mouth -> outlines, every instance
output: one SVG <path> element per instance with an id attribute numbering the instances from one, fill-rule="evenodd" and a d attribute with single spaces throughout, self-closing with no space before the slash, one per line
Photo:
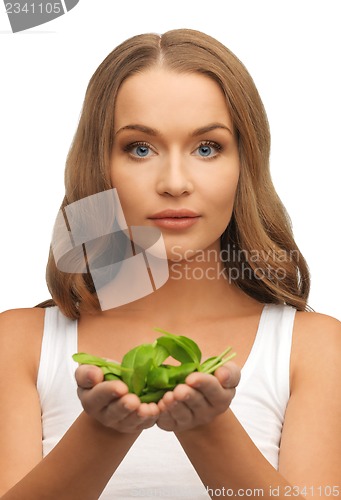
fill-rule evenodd
<path id="1" fill-rule="evenodd" d="M 153 223 L 160 227 L 167 229 L 184 229 L 190 227 L 196 223 L 200 219 L 201 215 L 197 214 L 197 213 L 187 209 L 183 209 L 175 210 L 169 209 L 157 213 L 147 218 L 153 221 Z"/>

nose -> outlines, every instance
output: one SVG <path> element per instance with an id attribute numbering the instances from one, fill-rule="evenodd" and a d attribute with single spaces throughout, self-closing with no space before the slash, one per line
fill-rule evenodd
<path id="1" fill-rule="evenodd" d="M 191 194 L 194 189 L 193 183 L 189 172 L 184 160 L 178 152 L 170 155 L 165 160 L 160 170 L 159 176 L 157 180 L 157 192 L 161 195 L 167 195 L 175 197 Z"/>

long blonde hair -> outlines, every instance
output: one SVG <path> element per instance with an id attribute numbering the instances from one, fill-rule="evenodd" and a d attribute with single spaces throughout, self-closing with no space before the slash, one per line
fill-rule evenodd
<path id="1" fill-rule="evenodd" d="M 194 72 L 204 74 L 218 82 L 226 97 L 227 104 L 238 139 L 241 170 L 232 219 L 221 237 L 221 249 L 229 253 L 229 258 L 224 260 L 226 271 L 235 284 L 246 293 L 263 303 L 289 304 L 299 310 L 308 310 L 307 301 L 310 285 L 309 273 L 306 262 L 294 241 L 289 217 L 274 188 L 269 171 L 270 137 L 268 122 L 262 102 L 252 79 L 245 67 L 233 53 L 214 38 L 194 30 L 180 29 L 170 31 L 162 35 L 148 34 L 135 36 L 122 43 L 107 56 L 97 69 L 89 82 L 78 127 L 67 158 L 65 174 L 65 197 L 62 204 L 62 209 L 68 204 L 96 193 L 112 188 L 109 171 L 114 129 L 114 109 L 118 91 L 123 82 L 130 76 L 157 64 L 180 73 Z M 38 305 L 42 308 L 56 303 L 67 317 L 79 318 L 79 310 L 98 311 L 100 307 L 90 274 L 69 274 L 58 271 L 51 251 L 47 267 L 47 284 L 53 300 Z"/>

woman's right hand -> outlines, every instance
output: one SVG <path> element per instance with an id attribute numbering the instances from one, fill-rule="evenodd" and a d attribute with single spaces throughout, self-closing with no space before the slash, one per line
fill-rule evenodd
<path id="1" fill-rule="evenodd" d="M 103 373 L 101 369 L 92 365 L 82 365 L 77 368 L 75 375 L 78 387 L 77 393 L 85 412 L 90 416 L 98 421 L 103 425 L 114 429 L 123 433 L 132 433 L 139 432 L 154 425 L 158 418 L 160 411 L 156 403 L 141 403 L 137 395 L 128 392 L 128 386 L 119 380 L 111 381 L 104 381 Z"/>

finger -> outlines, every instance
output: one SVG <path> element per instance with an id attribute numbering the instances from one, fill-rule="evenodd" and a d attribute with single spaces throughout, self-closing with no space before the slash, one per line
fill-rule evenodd
<path id="1" fill-rule="evenodd" d="M 112 398 L 106 406 L 102 407 L 101 412 L 105 421 L 107 425 L 124 421 L 131 415 L 136 415 L 136 411 L 140 405 L 140 400 L 135 394 L 129 393 L 119 398 Z"/>
<path id="2" fill-rule="evenodd" d="M 105 418 L 108 425 L 115 423 L 119 423 L 121 425 L 121 429 L 126 432 L 131 432 L 148 428 L 154 425 L 159 415 L 159 409 L 155 403 L 148 404 L 144 403 L 141 404 L 139 399 L 136 395 L 129 393 L 118 401 L 111 404 L 104 410 Z"/>
<path id="3" fill-rule="evenodd" d="M 176 428 L 176 423 L 170 413 L 166 412 L 165 413 L 161 412 L 156 422 L 157 426 L 164 430 L 168 431 L 172 431 Z"/>
<path id="4" fill-rule="evenodd" d="M 143 430 L 151 427 L 154 426 L 158 419 L 157 417 L 147 417 L 143 419 L 136 427 L 137 430 Z"/>
<path id="5" fill-rule="evenodd" d="M 156 422 L 159 417 L 160 413 L 159 408 L 157 404 L 153 402 L 154 403 L 141 403 L 137 411 L 137 415 L 141 422 L 137 428 L 142 430 L 153 426 Z"/>
<path id="6" fill-rule="evenodd" d="M 175 424 L 179 426 L 187 425 L 193 420 L 194 416 L 191 407 L 187 404 L 191 398 L 195 399 L 195 390 L 184 384 L 180 384 L 173 390 L 173 398 L 169 397 L 165 398 L 164 402 L 165 408 L 166 413 L 170 415 Z M 199 394 L 197 396 L 203 400 L 202 396 Z"/>
<path id="7" fill-rule="evenodd" d="M 157 403 L 160 413 L 156 423 L 162 429 L 168 431 L 172 430 L 176 427 L 176 423 L 173 417 L 169 411 L 171 407 L 175 400 L 173 390 L 165 393 L 161 400 Z"/>
<path id="8" fill-rule="evenodd" d="M 106 407 L 114 401 L 123 397 L 128 391 L 128 387 L 121 381 L 107 381 L 98 384 L 90 389 L 83 389 L 82 387 L 78 387 L 77 392 L 85 411 L 91 414 L 102 411 Z"/>
<path id="9" fill-rule="evenodd" d="M 185 380 L 185 384 L 186 384 L 193 388 L 201 391 L 204 387 L 205 391 L 207 386 L 208 388 L 210 385 L 218 387 L 222 387 L 220 383 L 216 377 L 211 374 L 204 373 L 200 372 L 194 372 L 187 376 Z"/>
<path id="10" fill-rule="evenodd" d="M 174 419 L 183 423 L 189 423 L 189 417 L 193 420 L 197 416 L 206 412 L 211 406 L 210 402 L 206 398 L 203 393 L 193 388 L 186 384 L 179 384 L 174 390 L 174 396 L 176 401 L 182 403 L 171 410 Z"/>
<path id="11" fill-rule="evenodd" d="M 174 397 L 176 401 L 181 402 L 190 410 L 192 414 L 200 410 L 203 411 L 207 406 L 208 402 L 204 396 L 201 392 L 191 387 L 186 384 L 179 384 L 174 390 Z"/>
<path id="12" fill-rule="evenodd" d="M 196 390 L 201 393 L 206 400 L 210 405 L 214 406 L 221 402 L 225 402 L 227 399 L 231 401 L 234 394 L 235 389 L 224 389 L 217 378 L 217 377 L 208 374 L 198 373 L 196 378 L 192 377 L 193 374 L 186 378 L 186 383 Z"/>
<path id="13" fill-rule="evenodd" d="M 240 369 L 234 362 L 230 362 L 225 365 L 220 367 L 216 370 L 214 374 L 218 379 L 222 386 L 226 388 L 236 388 L 240 381 L 241 375 Z"/>
<path id="14" fill-rule="evenodd" d="M 165 412 L 166 411 L 166 407 L 164 402 L 162 398 L 161 400 L 158 401 L 157 405 L 159 409 L 160 413 L 160 414 Z"/>
<path id="15" fill-rule="evenodd" d="M 98 367 L 93 365 L 80 365 L 76 370 L 75 375 L 76 381 L 78 386 L 84 388 L 91 388 L 97 384 L 103 381 L 104 377 L 102 370 Z"/>
<path id="16" fill-rule="evenodd" d="M 106 413 L 114 413 L 119 416 L 118 421 L 124 420 L 129 415 L 135 413 L 137 419 L 142 419 L 140 420 L 149 419 L 154 419 L 158 417 L 160 411 L 156 403 L 141 403 L 139 398 L 136 394 L 128 393 L 118 400 L 114 400 L 107 406 Z"/>
<path id="17" fill-rule="evenodd" d="M 166 410 L 167 412 L 167 408 L 174 402 L 174 391 L 169 391 L 165 393 L 162 398 L 158 403 L 158 408 L 159 406 L 160 410 Z"/>
<path id="18" fill-rule="evenodd" d="M 153 403 L 141 403 L 139 407 L 137 412 L 138 416 L 142 418 L 151 417 L 156 417 L 159 415 L 160 411 L 158 406 L 156 403 L 152 402 Z"/>

